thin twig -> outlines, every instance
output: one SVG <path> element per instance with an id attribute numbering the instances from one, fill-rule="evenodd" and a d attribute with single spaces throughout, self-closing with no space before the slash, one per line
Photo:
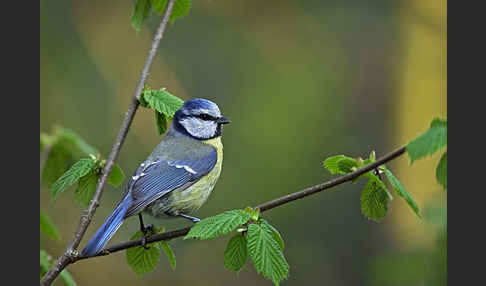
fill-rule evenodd
<path id="1" fill-rule="evenodd" d="M 115 161 L 125 139 L 136 112 L 139 105 L 139 98 L 148 75 L 159 44 L 168 23 L 175 0 L 169 0 L 163 17 L 153 41 L 152 46 L 133 95 L 133 99 L 127 112 L 113 147 L 106 164 L 102 172 L 102 175 L 98 182 L 95 193 L 86 213 L 81 216 L 79 225 L 71 243 L 63 255 L 59 257 L 56 263 L 45 275 L 40 282 L 41 285 L 50 285 L 53 281 L 68 264 L 72 263 L 77 255 L 77 249 L 98 206 L 104 186 L 111 171 L 115 163 Z"/>
<path id="2" fill-rule="evenodd" d="M 257 207 L 263 212 L 285 204 L 325 190 L 352 180 L 404 154 L 406 150 L 405 146 L 400 148 L 380 158 L 374 162 L 355 171 L 320 184 L 292 193 L 287 195 L 259 205 Z M 99 256 L 103 256 L 142 244 L 142 238 L 120 243 L 104 249 L 94 256 L 82 256 L 76 257 L 74 262 L 80 260 L 91 258 Z M 168 232 L 152 235 L 146 238 L 146 242 L 148 243 L 165 240 L 166 241 L 179 237 L 184 236 L 188 233 L 191 227 L 184 228 Z"/>

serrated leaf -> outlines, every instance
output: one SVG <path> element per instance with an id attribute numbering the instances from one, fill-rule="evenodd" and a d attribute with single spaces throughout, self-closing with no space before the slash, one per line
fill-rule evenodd
<path id="1" fill-rule="evenodd" d="M 152 3 L 151 0 L 137 0 L 135 5 L 131 19 L 131 23 L 133 27 L 136 31 L 140 31 L 141 27 L 147 18 L 151 8 Z"/>
<path id="2" fill-rule="evenodd" d="M 370 179 L 365 186 L 360 198 L 362 214 L 369 219 L 379 222 L 386 215 L 387 209 L 387 195 L 384 189 L 374 180 Z"/>
<path id="3" fill-rule="evenodd" d="M 177 110 L 181 108 L 184 102 L 179 98 L 171 94 L 163 88 L 159 90 L 152 90 L 148 89 L 143 92 L 144 99 L 149 103 L 150 107 L 163 114 L 167 117 L 172 118 Z"/>
<path id="4" fill-rule="evenodd" d="M 165 115 L 164 114 L 157 111 L 154 111 L 155 115 L 156 124 L 159 136 L 166 132 L 167 128 L 167 120 Z"/>
<path id="5" fill-rule="evenodd" d="M 153 271 L 160 259 L 160 243 L 156 242 L 146 244 L 147 249 L 141 246 L 137 246 L 130 248 L 126 250 L 126 259 L 127 263 L 138 276 Z M 142 233 L 139 229 L 131 238 L 131 240 L 137 239 L 142 237 Z"/>
<path id="6" fill-rule="evenodd" d="M 406 150 L 411 160 L 411 164 L 416 160 L 424 157 L 428 155 L 432 154 L 441 148 L 447 145 L 447 120 L 442 120 L 437 118 L 432 121 L 429 129 L 425 132 L 413 140 L 407 145 Z"/>
<path id="7" fill-rule="evenodd" d="M 107 179 L 108 183 L 109 183 L 114 186 L 117 187 L 123 182 L 125 176 L 123 171 L 119 165 L 117 164 L 115 164 L 112 169 Z"/>
<path id="8" fill-rule="evenodd" d="M 86 158 L 78 161 L 55 182 L 51 187 L 51 191 L 53 198 L 55 198 L 68 187 L 75 183 L 82 177 L 88 174 L 96 165 L 96 160 L 90 158 Z"/>
<path id="9" fill-rule="evenodd" d="M 410 207 L 417 215 L 417 216 L 421 218 L 419 211 L 418 205 L 410 194 L 405 188 L 398 180 L 393 174 L 390 170 L 383 166 L 383 170 L 388 180 L 394 189 L 398 196 L 404 198 L 407 203 Z"/>
<path id="10" fill-rule="evenodd" d="M 248 222 L 250 218 L 249 214 L 241 210 L 229 210 L 231 211 L 226 211 L 218 215 L 206 218 L 196 223 L 191 229 L 184 239 L 194 238 L 203 239 L 209 239 L 226 234 L 232 231 L 238 227 Z"/>
<path id="11" fill-rule="evenodd" d="M 345 173 L 349 173 L 353 171 L 352 168 L 354 167 L 358 167 L 358 163 L 357 163 L 356 159 L 354 159 L 349 157 L 346 157 L 342 158 L 337 161 L 337 165 L 339 169 L 340 173 L 345 174 Z"/>
<path id="12" fill-rule="evenodd" d="M 323 165 L 328 169 L 331 174 L 344 174 L 340 170 L 338 165 L 338 161 L 346 157 L 347 156 L 341 155 L 337 155 L 328 158 L 324 160 Z"/>
<path id="13" fill-rule="evenodd" d="M 40 214 L 40 230 L 47 235 L 52 238 L 56 240 L 60 241 L 60 236 L 59 232 L 57 228 L 49 217 L 41 209 Z"/>
<path id="14" fill-rule="evenodd" d="M 160 245 L 164 251 L 173 270 L 177 269 L 176 268 L 176 260 L 175 255 L 173 251 L 169 245 L 166 241 L 160 241 Z"/>
<path id="15" fill-rule="evenodd" d="M 288 277 L 289 271 L 289 266 L 282 252 L 280 247 L 271 234 L 258 224 L 250 224 L 248 228 L 247 239 L 248 253 L 254 264 L 256 271 L 261 274 L 266 278 L 272 280 L 275 285 L 279 285 L 280 282 Z"/>
<path id="16" fill-rule="evenodd" d="M 75 191 L 75 201 L 76 201 L 86 208 L 88 207 L 94 195 L 99 178 L 99 175 L 95 172 L 91 171 L 86 175 L 79 179 L 78 185 Z"/>
<path id="17" fill-rule="evenodd" d="M 281 249 L 282 251 L 284 248 L 284 242 L 282 237 L 276 228 L 275 228 L 265 220 L 264 219 L 260 219 L 261 224 L 260 224 L 265 230 L 271 234 L 276 242 L 277 242 Z"/>
<path id="18" fill-rule="evenodd" d="M 246 236 L 238 233 L 233 236 L 229 241 L 227 245 L 226 249 L 224 253 L 224 265 L 227 269 L 235 271 L 239 271 L 245 264 L 247 259 L 247 243 Z"/>
<path id="19" fill-rule="evenodd" d="M 436 171 L 436 178 L 439 183 L 444 187 L 444 190 L 447 190 L 447 152 L 445 152 L 442 156 L 437 166 Z"/>
<path id="20" fill-rule="evenodd" d="M 389 199 L 392 200 L 394 199 L 392 194 L 391 193 L 388 189 L 385 183 L 376 175 L 375 175 L 374 171 L 369 171 L 363 175 L 364 177 L 374 181 L 377 185 L 385 191 Z"/>
<path id="21" fill-rule="evenodd" d="M 186 15 L 190 9 L 191 5 L 191 1 L 189 0 L 176 0 L 172 9 L 171 15 L 170 18 L 170 22 L 172 23 L 178 18 L 182 17 Z M 152 0 L 152 6 L 154 10 L 160 14 L 161 14 L 165 13 L 166 7 L 168 1 L 166 0 Z"/>

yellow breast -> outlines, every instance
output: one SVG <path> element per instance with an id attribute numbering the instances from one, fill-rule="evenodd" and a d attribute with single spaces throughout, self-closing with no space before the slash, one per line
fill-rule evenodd
<path id="1" fill-rule="evenodd" d="M 201 207 L 208 198 L 218 179 L 219 178 L 222 166 L 223 154 L 223 146 L 221 141 L 221 137 L 219 137 L 203 141 L 203 143 L 208 144 L 216 148 L 217 154 L 217 161 L 214 167 L 207 175 L 203 177 L 196 183 L 187 189 L 180 191 L 174 191 L 171 196 L 171 200 L 173 203 L 173 211 L 180 213 L 188 214 L 195 211 Z"/>

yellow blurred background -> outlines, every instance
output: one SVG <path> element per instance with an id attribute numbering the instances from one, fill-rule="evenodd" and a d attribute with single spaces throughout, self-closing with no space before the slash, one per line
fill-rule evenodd
<path id="1" fill-rule="evenodd" d="M 370 1 L 254 1 L 193 0 L 189 14 L 169 25 L 150 73 L 148 84 L 153 88 L 167 87 L 170 92 L 185 100 L 196 97 L 212 99 L 233 122 L 224 129 L 225 160 L 221 177 L 209 200 L 195 216 L 206 217 L 226 210 L 254 205 L 333 178 L 322 166 L 322 160 L 333 155 L 366 156 L 374 149 L 379 157 L 405 144 L 427 129 L 433 117 L 447 117 L 447 53 L 446 0 Z M 446 219 L 446 194 L 435 180 L 435 168 L 442 152 L 413 163 L 405 155 L 388 164 L 417 202 L 424 217 L 421 221 L 399 196 L 390 202 L 387 216 L 378 225 L 360 214 L 359 196 L 365 181 L 344 185 L 267 212 L 263 216 L 280 230 L 286 243 L 285 255 L 290 265 L 290 278 L 281 285 L 445 285 L 445 267 L 446 239 L 440 236 L 441 222 Z M 129 24 L 134 1 L 42 1 L 40 8 L 40 132 L 48 132 L 57 124 L 75 130 L 107 157 L 129 104 L 160 18 L 153 14 L 138 34 Z M 204 242 L 176 239 L 170 242 L 177 259 L 177 269 L 173 272 L 164 256 L 153 273 L 138 278 L 125 262 L 125 252 L 79 262 L 67 268 L 80 285 L 272 285 L 256 273 L 250 261 L 237 275 L 223 268 L 223 253 L 229 236 Z M 41 234 L 40 246 L 56 258 L 65 249 L 75 231 L 83 208 L 73 201 L 73 191 L 63 193 L 55 201 L 51 199 L 47 186 L 41 186 L 40 207 L 49 215 L 60 229 L 62 241 L 57 243 Z M 139 108 L 118 160 L 128 177 L 160 140 L 151 111 Z M 96 214 L 81 245 L 83 246 L 113 209 L 123 190 L 123 186 L 117 189 L 107 186 Z M 138 229 L 138 220 L 128 219 L 109 243 L 125 241 Z M 146 217 L 147 222 L 173 229 L 189 225 L 185 220 L 161 221 Z"/>

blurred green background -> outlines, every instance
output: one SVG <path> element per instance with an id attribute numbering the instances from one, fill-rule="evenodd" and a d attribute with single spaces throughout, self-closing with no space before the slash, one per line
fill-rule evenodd
<path id="1" fill-rule="evenodd" d="M 434 117 L 446 117 L 446 0 L 362 1 L 253 1 L 193 0 L 189 14 L 169 25 L 147 82 L 153 88 L 167 87 L 170 92 L 185 100 L 196 97 L 212 99 L 233 122 L 224 129 L 224 166 L 221 177 L 209 200 L 195 215 L 204 218 L 230 209 L 251 206 L 324 181 L 332 177 L 322 166 L 322 160 L 333 155 L 367 156 L 374 149 L 378 157 L 403 145 L 426 129 Z M 446 285 L 446 195 L 435 180 L 435 169 L 441 154 L 436 154 L 411 165 L 404 155 L 388 165 L 415 198 L 425 218 L 420 221 L 399 196 L 389 203 L 389 213 L 379 225 L 361 216 L 359 198 L 363 183 L 341 185 L 329 191 L 291 203 L 265 213 L 264 217 L 279 229 L 286 242 L 285 254 L 290 266 L 290 278 L 281 285 Z M 40 0 L 40 132 L 48 132 L 57 124 L 75 130 L 107 157 L 125 114 L 160 18 L 153 14 L 138 34 L 129 24 L 134 1 L 54 1 Z M 223 253 L 229 236 L 204 242 L 176 239 L 170 242 L 177 258 L 177 268 L 174 272 L 163 255 L 156 271 L 138 278 L 125 262 L 125 252 L 79 262 L 67 267 L 79 285 L 272 285 L 257 274 L 249 260 L 238 276 L 223 268 Z M 73 192 L 66 192 L 53 202 L 46 186 L 41 185 L 40 206 L 54 221 L 61 231 L 62 242 L 55 242 L 41 234 L 40 246 L 55 257 L 64 251 L 76 229 L 83 208 L 73 201 Z M 159 141 L 152 111 L 140 108 L 117 160 L 128 177 Z M 107 185 L 99 207 L 83 241 L 81 247 L 103 222 L 120 198 L 124 185 L 117 189 Z M 125 241 L 138 229 L 138 219 L 128 219 L 109 243 Z M 173 229 L 189 225 L 185 220 L 157 220 L 147 217 L 147 222 Z M 63 285 L 59 278 L 54 285 Z"/>

